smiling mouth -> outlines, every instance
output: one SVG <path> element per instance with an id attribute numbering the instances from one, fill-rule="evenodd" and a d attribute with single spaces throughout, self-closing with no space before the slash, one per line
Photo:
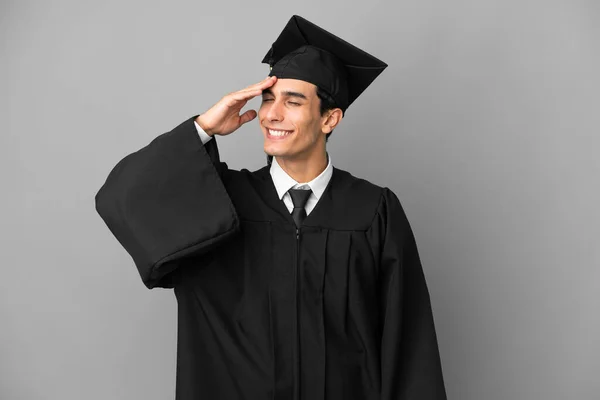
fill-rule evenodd
<path id="1" fill-rule="evenodd" d="M 267 128 L 267 131 L 269 135 L 273 137 L 280 138 L 288 136 L 293 133 L 293 131 L 275 130 Z"/>

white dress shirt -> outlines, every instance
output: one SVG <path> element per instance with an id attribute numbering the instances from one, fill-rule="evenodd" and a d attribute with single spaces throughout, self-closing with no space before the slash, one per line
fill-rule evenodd
<path id="1" fill-rule="evenodd" d="M 278 163 L 276 157 L 273 157 L 273 161 L 270 168 L 270 173 L 279 198 L 282 199 L 291 214 L 293 208 L 293 202 L 288 191 L 290 189 L 303 189 L 310 188 L 312 192 L 307 201 L 305 207 L 307 215 L 313 210 L 326 188 L 331 178 L 333 170 L 331 158 L 328 153 L 328 164 L 321 174 L 309 182 L 303 183 L 298 183 L 284 171 Z M 203 144 L 207 143 L 213 137 L 209 135 L 194 121 L 198 133 Z"/>

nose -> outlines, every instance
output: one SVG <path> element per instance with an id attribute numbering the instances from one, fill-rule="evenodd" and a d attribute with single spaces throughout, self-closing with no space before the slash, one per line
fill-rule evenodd
<path id="1" fill-rule="evenodd" d="M 283 118 L 283 113 L 281 109 L 281 104 L 278 100 L 273 100 L 269 106 L 266 116 L 266 118 L 270 121 L 281 121 Z"/>

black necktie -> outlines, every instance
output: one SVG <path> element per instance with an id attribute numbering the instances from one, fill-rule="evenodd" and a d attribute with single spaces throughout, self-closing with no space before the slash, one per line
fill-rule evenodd
<path id="1" fill-rule="evenodd" d="M 297 227 L 301 226 L 302 222 L 307 216 L 305 208 L 305 205 L 312 192 L 309 187 L 309 190 L 297 189 L 289 189 L 288 191 L 292 199 L 294 207 L 292 211 L 292 216 L 294 220 Z"/>

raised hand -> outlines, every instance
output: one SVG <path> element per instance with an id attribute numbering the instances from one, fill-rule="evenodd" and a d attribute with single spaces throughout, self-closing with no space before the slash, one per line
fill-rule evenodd
<path id="1" fill-rule="evenodd" d="M 261 94 L 263 90 L 271 86 L 276 82 L 277 78 L 274 76 L 266 78 L 262 81 L 249 86 L 239 91 L 233 92 L 226 95 L 207 111 L 196 118 L 196 121 L 205 132 L 209 135 L 227 135 L 235 131 L 242 125 L 254 119 L 257 115 L 256 110 L 248 110 L 240 115 L 241 110 L 249 100 Z"/>

